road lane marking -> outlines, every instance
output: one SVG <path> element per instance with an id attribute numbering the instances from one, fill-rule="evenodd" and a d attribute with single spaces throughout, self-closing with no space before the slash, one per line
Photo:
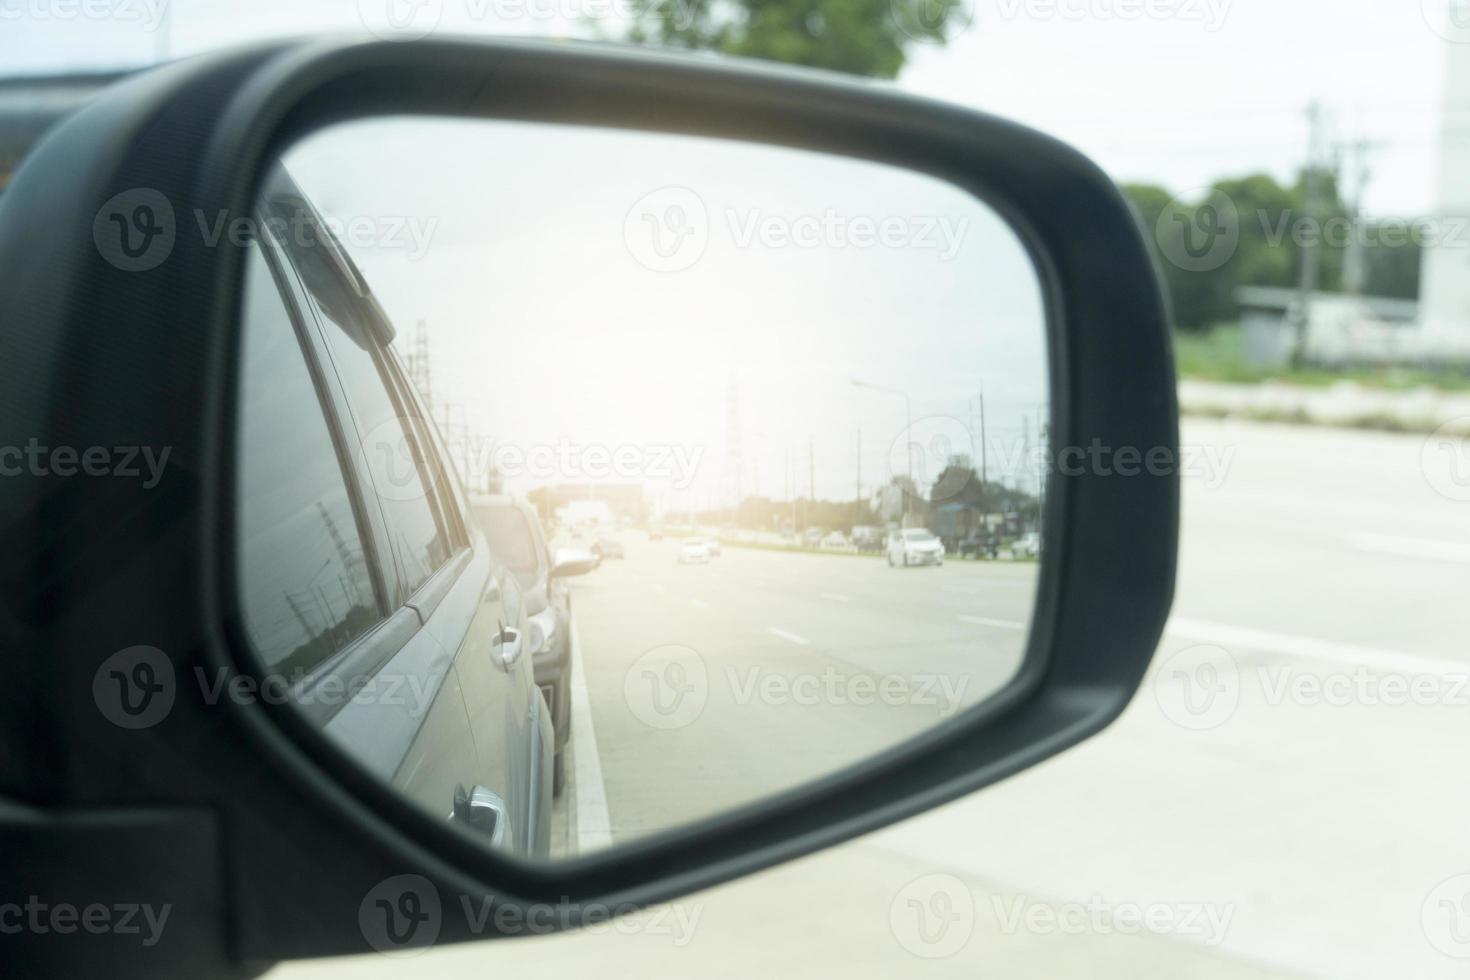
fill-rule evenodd
<path id="1" fill-rule="evenodd" d="M 776 636 L 798 645 L 809 645 L 809 641 L 801 636 L 773 627 L 768 627 L 768 632 Z"/>
<path id="2" fill-rule="evenodd" d="M 821 598 L 843 603 L 847 603 L 851 601 L 850 597 L 845 595 L 834 593 L 822 593 Z"/>
<path id="3" fill-rule="evenodd" d="M 571 742 L 574 783 L 570 790 L 575 794 L 576 810 L 577 854 L 586 854 L 593 850 L 609 847 L 612 840 L 610 816 L 605 785 L 591 712 L 578 628 L 574 617 L 571 626 L 570 660 L 572 670 L 570 695 L 571 705 Z"/>
<path id="4" fill-rule="evenodd" d="M 1388 673 L 1416 673 L 1443 676 L 1462 676 L 1467 669 L 1465 664 L 1446 659 L 1276 632 L 1209 622 L 1185 617 L 1172 617 L 1166 625 L 1166 633 L 1187 639 L 1217 644 L 1227 648 L 1242 648 L 1328 663 L 1359 665 Z"/>
<path id="5" fill-rule="evenodd" d="M 1470 545 L 1448 541 L 1377 534 L 1364 533 L 1351 535 L 1349 539 L 1350 546 L 1357 550 L 1400 557 L 1418 558 L 1463 563 L 1470 563 Z"/>
<path id="6" fill-rule="evenodd" d="M 1006 629 L 1027 630 L 1028 624 L 1023 622 L 965 615 L 958 615 L 957 620 L 974 625 L 986 626 Z"/>
<path id="7" fill-rule="evenodd" d="M 693 606 L 700 609 L 709 609 L 709 603 L 703 600 L 697 599 L 691 599 L 690 601 Z"/>

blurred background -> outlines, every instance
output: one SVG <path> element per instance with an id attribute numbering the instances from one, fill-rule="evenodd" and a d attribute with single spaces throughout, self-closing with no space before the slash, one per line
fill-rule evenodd
<path id="1" fill-rule="evenodd" d="M 543 977 L 593 971 L 646 976 L 720 976 L 1295 977 L 1461 976 L 1470 953 L 1470 847 L 1460 746 L 1470 731 L 1470 657 L 1460 616 L 1470 554 L 1470 202 L 1470 4 L 1381 0 L 1279 4 L 1261 0 L 646 0 L 456 0 L 226 3 L 209 0 L 0 0 L 0 183 L 45 128 L 120 73 L 254 38 L 327 30 L 384 38 L 460 32 L 608 41 L 764 58 L 849 73 L 1023 121 L 1070 141 L 1099 161 L 1134 203 L 1174 309 L 1185 449 L 1184 529 L 1176 610 L 1146 683 L 1121 721 L 1101 736 L 1018 778 L 893 829 L 738 883 L 576 935 L 429 952 L 411 966 L 422 977 L 466 977 L 493 970 Z M 286 977 L 398 976 L 404 964 L 376 958 L 283 968 Z M 399 342 L 420 371 L 453 375 L 428 323 Z"/>

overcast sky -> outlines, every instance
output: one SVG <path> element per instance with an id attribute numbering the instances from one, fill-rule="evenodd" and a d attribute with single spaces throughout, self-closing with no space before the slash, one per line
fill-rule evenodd
<path id="1" fill-rule="evenodd" d="M 527 454 L 630 447 L 628 479 L 641 479 L 660 505 L 697 508 L 729 501 L 737 478 L 742 492 L 785 498 L 814 486 L 822 499 L 850 499 L 859 479 L 868 490 L 904 474 L 929 488 L 951 455 L 979 456 L 978 394 L 985 391 L 987 475 L 1030 487 L 1026 455 L 1047 415 L 1046 348 L 1040 286 L 1023 246 L 993 211 L 960 189 L 932 178 L 871 163 L 728 141 L 510 122 L 386 119 L 322 130 L 289 153 L 287 168 L 319 209 L 342 223 L 341 236 L 400 332 L 399 351 L 411 352 L 414 324 L 423 319 L 432 333 L 435 407 L 450 399 L 487 442 L 515 454 L 495 460 L 513 491 L 597 472 L 559 461 L 554 474 Z M 854 379 L 911 394 L 907 406 L 899 394 L 856 387 Z M 656 446 L 684 453 L 683 460 L 653 459 Z"/>
<path id="2" fill-rule="evenodd" d="M 1225 175 L 1262 169 L 1284 177 L 1301 163 L 1307 140 L 1305 109 L 1319 98 L 1332 113 L 1335 137 L 1374 140 L 1368 208 L 1377 215 L 1413 216 L 1433 204 L 1440 87 L 1448 50 L 1468 56 L 1469 35 L 1449 32 L 1438 0 L 968 0 L 971 24 L 947 46 L 916 49 L 898 84 L 903 88 L 997 112 L 1053 132 L 1091 153 L 1119 180 L 1151 180 L 1183 192 Z M 170 18 L 161 17 L 161 0 L 0 0 L 0 69 L 18 73 L 147 63 L 165 49 L 178 56 L 267 36 L 327 30 L 367 33 L 364 22 L 381 23 L 383 0 L 174 0 Z M 617 33 L 617 12 L 636 0 L 419 0 L 438 12 L 439 30 L 547 36 L 588 35 L 585 17 L 598 18 L 609 33 Z"/>

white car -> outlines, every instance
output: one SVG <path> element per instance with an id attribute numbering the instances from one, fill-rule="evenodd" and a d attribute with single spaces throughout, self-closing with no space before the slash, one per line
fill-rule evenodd
<path id="1" fill-rule="evenodd" d="M 921 528 L 899 530 L 888 539 L 887 550 L 889 566 L 934 565 L 942 565 L 945 553 L 943 545 L 938 538 L 929 531 Z"/>
<path id="2" fill-rule="evenodd" d="M 710 548 L 705 540 L 700 538 L 687 538 L 681 542 L 677 561 L 682 564 L 708 563 L 711 556 Z"/>
<path id="3" fill-rule="evenodd" d="M 1038 532 L 1032 531 L 1024 534 L 1012 544 L 1011 549 L 1012 555 L 1016 557 L 1037 558 L 1040 552 L 1040 541 Z"/>

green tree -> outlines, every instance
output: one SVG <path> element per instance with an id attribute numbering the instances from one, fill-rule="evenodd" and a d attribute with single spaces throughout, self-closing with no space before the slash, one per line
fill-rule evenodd
<path id="1" fill-rule="evenodd" d="M 1307 176 L 1304 172 L 1292 186 L 1283 186 L 1269 175 L 1258 174 L 1219 180 L 1197 198 L 1179 199 L 1158 185 L 1136 184 L 1123 186 L 1138 215 L 1170 297 L 1176 325 L 1182 329 L 1202 329 L 1238 318 L 1239 312 L 1234 293 L 1240 285 L 1293 287 L 1298 284 L 1304 248 L 1313 248 L 1318 265 L 1317 290 L 1334 291 L 1341 289 L 1348 212 L 1331 173 L 1318 173 L 1316 203 L 1309 213 L 1306 201 Z M 1218 262 L 1198 245 L 1219 241 Z"/>
<path id="2" fill-rule="evenodd" d="M 945 43 L 950 35 L 968 25 L 968 13 L 963 0 L 661 0 L 640 6 L 633 18 L 626 39 L 634 43 L 695 50 L 711 50 L 730 55 L 795 64 L 865 76 L 894 79 L 904 65 L 909 45 L 922 42 Z"/>

